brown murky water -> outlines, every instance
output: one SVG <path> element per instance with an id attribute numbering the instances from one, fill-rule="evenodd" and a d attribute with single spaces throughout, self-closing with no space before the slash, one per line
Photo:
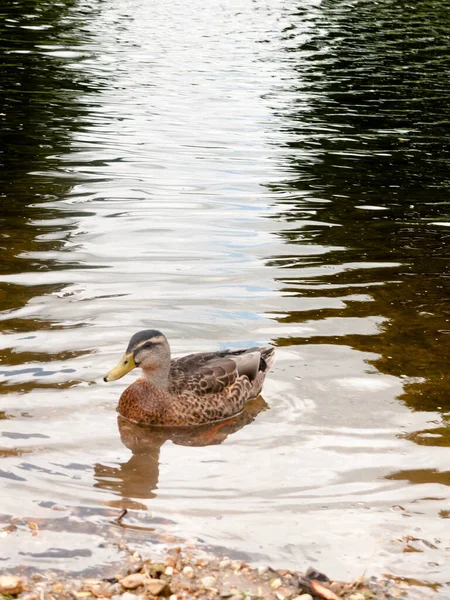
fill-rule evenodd
<path id="1" fill-rule="evenodd" d="M 250 560 L 300 568 L 312 564 L 336 578 L 383 572 L 420 581 L 428 598 L 449 596 L 450 437 L 449 156 L 449 23 L 447 2 L 305 1 L 295 6 L 286 0 L 212 3 L 131 0 L 40 2 L 21 0 L 0 8 L 1 83 L 1 246 L 0 307 L 3 381 L 0 412 L 0 513 L 2 526 L 16 525 L 0 532 L 0 563 L 4 568 L 29 567 L 84 571 L 116 560 L 114 515 L 128 506 L 127 535 L 135 544 L 157 544 L 172 535 L 201 541 Z M 170 338 L 174 354 L 270 342 L 276 345 L 278 361 L 261 398 L 226 428 L 183 435 L 143 430 L 117 421 L 115 406 L 121 391 L 136 375 L 107 386 L 100 379 L 122 353 L 131 334 L 144 327 L 160 328 Z M 30 530 L 27 520 L 38 523 L 40 533 Z"/>

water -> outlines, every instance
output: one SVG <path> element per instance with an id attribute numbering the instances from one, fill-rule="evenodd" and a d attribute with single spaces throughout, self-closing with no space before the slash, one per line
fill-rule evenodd
<path id="1" fill-rule="evenodd" d="M 429 598 L 448 597 L 449 445 L 450 338 L 449 267 L 448 10 L 447 2 L 306 1 L 294 8 L 287 0 L 218 3 L 126 1 L 38 3 L 24 0 L 1 8 L 1 238 L 0 313 L 2 331 L 0 469 L 1 560 L 3 568 L 58 568 L 80 573 L 114 563 L 120 555 L 115 541 L 123 535 L 139 547 L 192 538 L 246 560 L 303 568 L 311 564 L 338 578 L 385 572 L 418 583 Z M 115 364 L 134 331 L 159 327 L 169 338 L 174 354 L 271 342 L 277 346 L 277 362 L 262 395 L 236 422 L 217 432 L 203 431 L 185 436 L 145 431 L 118 420 L 114 409 L 121 391 L 135 376 L 107 385 L 100 379 Z M 130 509 L 123 527 L 113 522 L 123 507 Z"/>

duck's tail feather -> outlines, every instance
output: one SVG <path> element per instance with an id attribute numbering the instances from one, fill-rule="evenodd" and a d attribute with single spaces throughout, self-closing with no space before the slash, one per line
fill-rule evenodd
<path id="1" fill-rule="evenodd" d="M 262 372 L 265 375 L 272 365 L 274 361 L 274 355 L 275 349 L 272 347 L 254 347 L 242 351 L 238 351 L 228 354 L 228 358 L 231 358 L 236 365 L 239 375 L 239 376 L 246 375 L 250 381 L 254 381 Z"/>
<path id="2" fill-rule="evenodd" d="M 275 347 L 263 347 L 259 349 L 261 350 L 260 358 L 259 371 L 266 373 L 268 372 L 274 363 L 275 359 Z"/>

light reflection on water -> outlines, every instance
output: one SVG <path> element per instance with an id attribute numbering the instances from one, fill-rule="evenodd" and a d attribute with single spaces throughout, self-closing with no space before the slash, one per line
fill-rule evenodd
<path id="1" fill-rule="evenodd" d="M 371 2 L 307 3 L 295 12 L 285 3 L 157 4 L 133 0 L 90 6 L 75 2 L 49 12 L 11 13 L 4 35 L 7 58 L 14 54 L 30 77 L 22 78 L 4 56 L 2 68 L 7 82 L 3 157 L 1 309 L 3 394 L 0 435 L 1 515 L 40 520 L 40 535 L 31 537 L 26 524 L 8 535 L 8 551 L 0 553 L 5 568 L 26 565 L 81 570 L 110 562 L 118 555 L 109 542 L 119 533 L 111 521 L 117 508 L 133 508 L 126 534 L 138 544 L 161 541 L 167 534 L 200 539 L 250 559 L 303 568 L 310 563 L 336 577 L 385 572 L 441 584 L 446 581 L 442 519 L 449 514 L 448 362 L 450 345 L 447 276 L 448 173 L 447 142 L 442 135 L 444 77 L 437 50 L 422 46 L 422 29 L 442 21 L 428 13 L 395 12 L 387 1 L 376 5 L 386 23 L 380 30 Z M 276 366 L 265 388 L 263 400 L 225 430 L 192 433 L 181 439 L 119 428 L 114 408 L 122 389 L 135 375 L 106 387 L 99 379 L 116 361 L 132 333 L 147 326 L 164 330 L 176 354 L 271 341 L 278 346 Z M 417 553 L 408 551 L 408 535 L 426 541 Z M 397 51 L 406 35 L 412 50 L 404 49 L 400 70 Z M 449 46 L 442 23 L 434 35 Z M 66 531 L 62 551 L 58 530 Z"/>

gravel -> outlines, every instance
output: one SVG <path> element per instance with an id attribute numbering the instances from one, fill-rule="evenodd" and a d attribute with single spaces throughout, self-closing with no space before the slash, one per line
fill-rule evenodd
<path id="1" fill-rule="evenodd" d="M 169 550 L 163 561 L 154 561 L 143 558 L 135 552 L 129 551 L 129 560 L 122 565 L 119 573 L 114 578 L 79 579 L 57 573 L 42 573 L 28 577 L 4 574 L 0 578 L 0 595 L 21 600 L 93 600 L 97 598 L 115 600 L 151 600 L 163 597 L 168 600 L 211 600 L 221 598 L 225 600 L 370 600 L 391 600 L 395 598 L 408 598 L 407 589 L 398 587 L 393 580 L 371 578 L 369 582 L 361 577 L 353 582 L 330 581 L 325 575 L 314 570 L 309 570 L 306 575 L 294 570 L 274 569 L 268 565 L 252 566 L 243 562 L 206 554 L 195 548 L 176 547 Z"/>

